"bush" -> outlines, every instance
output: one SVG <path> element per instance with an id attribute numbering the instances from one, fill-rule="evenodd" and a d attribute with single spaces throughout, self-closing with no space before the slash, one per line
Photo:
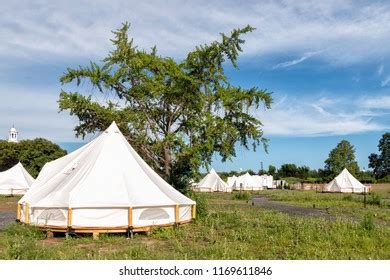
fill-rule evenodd
<path id="1" fill-rule="evenodd" d="M 352 195 L 350 194 L 345 195 L 343 196 L 342 200 L 347 201 L 353 201 L 354 199 Z"/>
<path id="2" fill-rule="evenodd" d="M 361 223 L 361 227 L 366 230 L 369 231 L 373 230 L 375 227 L 373 215 L 370 213 L 364 216 L 362 221 Z"/>
<path id="3" fill-rule="evenodd" d="M 367 198 L 367 204 L 381 206 L 382 204 L 382 200 L 383 196 L 378 193 L 371 193 Z"/>
<path id="4" fill-rule="evenodd" d="M 386 175 L 385 177 L 377 180 L 378 183 L 390 183 L 390 175 Z"/>
<path id="5" fill-rule="evenodd" d="M 208 207 L 207 202 L 204 195 L 192 191 L 188 191 L 186 195 L 193 200 L 197 201 L 196 202 L 196 217 L 199 218 L 203 218 L 208 216 Z"/>
<path id="6" fill-rule="evenodd" d="M 5 235 L 5 240 L 9 249 L 5 253 L 5 258 L 10 259 L 33 259 L 42 258 L 43 250 L 37 244 L 37 240 L 44 239 L 46 234 L 38 228 L 31 226 L 14 223 L 8 226 L 4 231 Z"/>
<path id="7" fill-rule="evenodd" d="M 0 171 L 6 170 L 12 167 L 19 162 L 21 162 L 27 170 L 33 177 L 37 176 L 42 168 L 46 163 L 59 158 L 67 154 L 65 150 L 61 149 L 57 144 L 53 143 L 48 140 L 42 138 L 38 138 L 33 140 L 22 140 L 18 143 L 9 143 L 5 141 L 0 140 Z"/>
<path id="8" fill-rule="evenodd" d="M 249 200 L 251 198 L 251 194 L 247 191 L 239 191 L 241 192 L 237 192 L 233 194 L 232 198 L 235 200 Z"/>
<path id="9" fill-rule="evenodd" d="M 6 227 L 5 232 L 8 236 L 12 237 L 36 239 L 44 239 L 46 236 L 44 232 L 40 229 L 36 227 L 23 224 L 13 223 Z"/>

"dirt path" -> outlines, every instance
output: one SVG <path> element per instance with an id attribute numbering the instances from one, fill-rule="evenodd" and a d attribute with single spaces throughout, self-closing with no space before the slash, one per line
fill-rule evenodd
<path id="1" fill-rule="evenodd" d="M 326 208 L 312 208 L 302 207 L 284 204 L 279 202 L 271 201 L 266 197 L 262 196 L 252 197 L 252 202 L 254 205 L 258 205 L 263 207 L 268 208 L 274 209 L 285 213 L 292 214 L 300 215 L 304 216 L 319 217 L 335 218 L 334 216 L 330 214 L 328 209 Z"/>
<path id="2" fill-rule="evenodd" d="M 329 220 L 336 220 L 340 219 L 345 221 L 354 222 L 359 222 L 362 220 L 347 214 L 344 215 L 339 213 L 337 214 L 332 211 L 335 209 L 323 208 L 313 208 L 303 207 L 285 204 L 280 202 L 274 201 L 269 200 L 266 196 L 256 196 L 252 198 L 252 204 L 271 209 L 277 210 L 284 213 L 303 216 L 310 217 L 322 217 Z M 376 224 L 384 226 L 390 226 L 388 222 L 380 220 L 375 220 Z"/>
<path id="3" fill-rule="evenodd" d="M 16 217 L 15 211 L 3 211 L 1 212 L 0 213 L 0 230 L 4 229 L 7 225 L 14 221 L 15 221 Z"/>

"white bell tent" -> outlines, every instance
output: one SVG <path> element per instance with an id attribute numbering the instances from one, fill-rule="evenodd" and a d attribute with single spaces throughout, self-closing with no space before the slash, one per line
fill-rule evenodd
<path id="1" fill-rule="evenodd" d="M 273 188 L 273 176 L 271 175 L 253 175 L 252 177 L 253 179 L 256 183 L 256 189 L 260 189 L 261 190 L 265 188 L 268 189 Z"/>
<path id="2" fill-rule="evenodd" d="M 243 175 L 239 176 L 235 182 L 234 187 L 235 190 L 258 190 L 257 184 L 250 174 L 248 172 Z"/>
<path id="3" fill-rule="evenodd" d="M 361 183 L 352 175 L 351 175 L 347 169 L 344 169 L 342 172 L 329 183 L 324 187 L 324 191 L 329 192 L 337 192 L 356 193 L 360 193 L 367 192 L 369 188 L 365 186 Z"/>
<path id="4" fill-rule="evenodd" d="M 59 231 L 63 231 L 69 228 L 76 232 L 124 232 L 130 229 L 136 231 L 146 231 L 152 226 L 164 226 L 189 222 L 195 215 L 195 202 L 176 190 L 159 176 L 137 153 L 126 140 L 114 121 L 110 127 L 99 136 L 88 144 L 70 154 L 45 165 L 32 187 L 19 202 L 17 216 L 22 222 Z"/>
<path id="5" fill-rule="evenodd" d="M 204 192 L 231 192 L 232 190 L 219 176 L 215 171 L 214 169 L 210 169 L 212 170 L 198 183 L 194 189 L 195 191 Z"/>
<path id="6" fill-rule="evenodd" d="M 229 188 L 233 189 L 236 181 L 238 177 L 233 175 L 233 176 L 227 178 L 227 183 L 229 187 Z"/>
<path id="7" fill-rule="evenodd" d="M 34 181 L 34 179 L 27 171 L 20 162 L 4 172 L 0 172 L 0 195 L 24 195 L 30 187 Z"/>

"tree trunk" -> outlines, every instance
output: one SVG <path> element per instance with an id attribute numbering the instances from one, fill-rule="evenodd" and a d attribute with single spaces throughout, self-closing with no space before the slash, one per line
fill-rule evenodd
<path id="1" fill-rule="evenodd" d="M 172 156 L 171 151 L 169 145 L 170 144 L 165 143 L 164 146 L 164 162 L 165 176 L 165 180 L 168 182 L 170 182 L 172 167 Z"/>

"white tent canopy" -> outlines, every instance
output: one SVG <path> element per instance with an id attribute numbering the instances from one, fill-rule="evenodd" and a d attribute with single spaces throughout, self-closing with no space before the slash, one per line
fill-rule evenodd
<path id="1" fill-rule="evenodd" d="M 20 162 L 4 172 L 0 172 L 0 195 L 22 195 L 26 193 L 26 192 L 34 181 L 34 179 L 27 171 Z"/>
<path id="2" fill-rule="evenodd" d="M 256 189 L 273 188 L 273 176 L 271 175 L 253 175 L 252 177 L 253 179 L 256 183 Z"/>
<path id="3" fill-rule="evenodd" d="M 45 165 L 32 187 L 19 202 L 22 206 L 20 219 L 25 222 L 40 226 L 80 229 L 98 228 L 113 229 L 120 231 L 126 228 L 139 228 L 157 225 L 166 225 L 187 222 L 192 219 L 195 202 L 177 191 L 160 177 L 137 153 L 126 140 L 114 121 L 109 128 L 93 141 L 70 154 Z"/>
<path id="4" fill-rule="evenodd" d="M 248 172 L 243 175 L 236 177 L 237 176 L 228 177 L 227 182 L 229 186 L 230 187 L 234 190 L 261 190 L 265 188 L 274 188 L 273 183 L 273 176 L 269 175 L 250 175 Z"/>
<path id="5" fill-rule="evenodd" d="M 342 172 L 329 183 L 324 187 L 324 191 L 331 192 L 337 192 L 358 193 L 362 193 L 366 191 L 368 191 L 368 187 L 365 186 L 361 183 L 353 176 L 352 176 L 346 168 Z"/>
<path id="6" fill-rule="evenodd" d="M 238 177 L 234 185 L 234 189 L 237 190 L 254 190 L 258 189 L 256 181 L 253 179 L 251 175 L 248 172 Z"/>
<path id="7" fill-rule="evenodd" d="M 234 189 L 233 188 L 238 177 L 233 175 L 233 176 L 227 178 L 227 183 L 229 187 L 230 188 Z"/>
<path id="8" fill-rule="evenodd" d="M 210 169 L 212 170 L 198 183 L 194 189 L 194 190 L 202 192 L 231 192 L 232 190 L 219 176 L 215 171 L 214 169 Z"/>

